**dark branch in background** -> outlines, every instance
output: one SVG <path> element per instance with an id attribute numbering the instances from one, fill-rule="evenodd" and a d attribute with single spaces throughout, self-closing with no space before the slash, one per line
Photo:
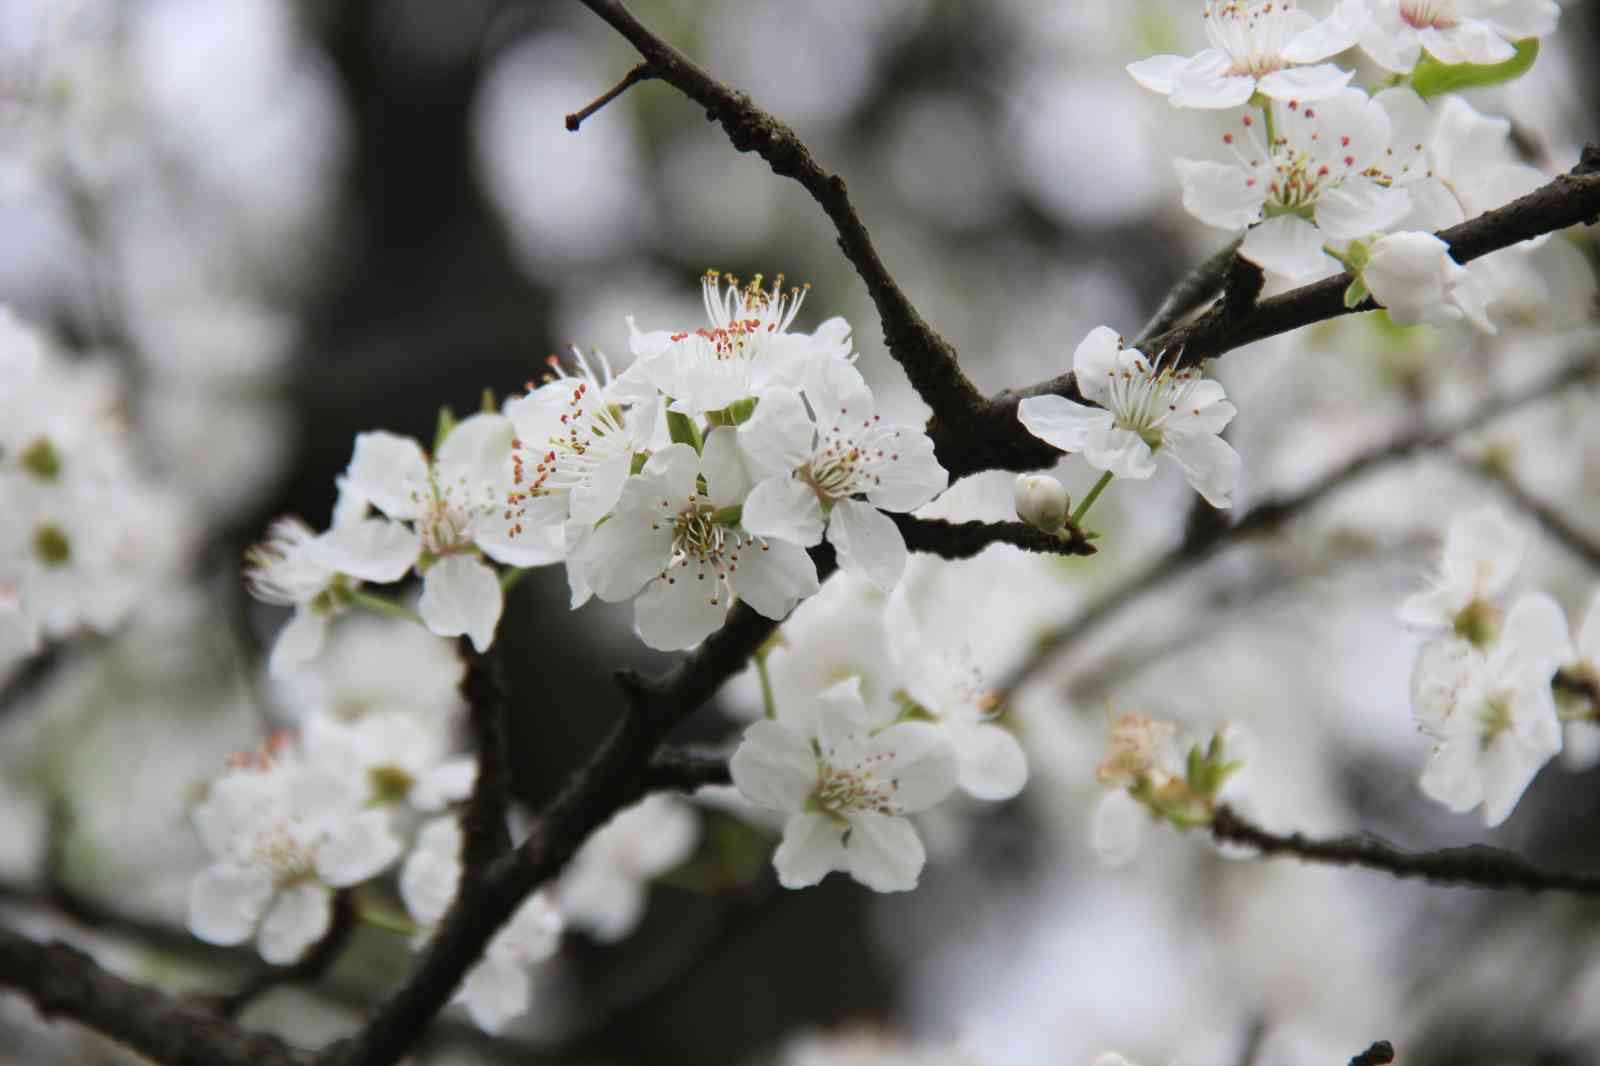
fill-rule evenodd
<path id="1" fill-rule="evenodd" d="M 1600 569 L 1600 546 L 1576 527 L 1554 507 L 1531 494 L 1509 471 L 1494 463 L 1473 459 L 1458 453 L 1451 453 L 1452 458 L 1466 470 L 1494 484 L 1502 494 L 1518 508 L 1536 520 L 1550 536 L 1594 569 Z"/>
<path id="2" fill-rule="evenodd" d="M 1195 267 L 1175 284 L 1152 317 L 1132 342 L 1132 346 L 1143 350 L 1150 340 L 1174 328 L 1185 318 L 1207 303 L 1219 293 L 1236 257 L 1237 250 L 1242 242 L 1240 236 Z"/>
<path id="3" fill-rule="evenodd" d="M 213 1013 L 119 978 L 98 966 L 89 955 L 65 944 L 40 944 L 9 930 L 0 929 L 0 986 L 16 988 L 27 996 L 44 1017 L 63 1016 L 88 1026 L 151 1059 L 174 1066 L 304 1066 L 305 1061 L 276 1037 L 246 1031 Z"/>
<path id="4" fill-rule="evenodd" d="M 482 870 L 511 847 L 507 817 L 510 787 L 504 675 L 497 647 L 479 654 L 466 636 L 458 641 L 458 650 L 465 669 L 459 689 L 468 706 L 470 726 L 477 753 L 478 768 L 472 795 L 462 814 L 462 863 L 464 872 Z"/>
<path id="5" fill-rule="evenodd" d="M 1343 274 L 1247 306 L 1225 298 L 1196 320 L 1147 339 L 1144 351 L 1181 353 L 1180 364 L 1193 365 L 1256 341 L 1344 315 L 1377 308 L 1370 298 L 1355 308 L 1346 308 L 1343 297 L 1351 276 Z M 1437 234 L 1450 245 L 1451 256 L 1462 264 L 1531 238 L 1581 223 L 1592 224 L 1600 213 L 1600 147 L 1590 145 L 1577 168 L 1512 203 Z M 1053 464 L 1061 457 L 1058 451 L 1029 434 L 1017 420 L 1017 404 L 1030 395 L 1057 394 L 1081 401 L 1071 372 L 1033 386 L 999 393 L 975 417 L 960 425 L 945 425 L 938 410 L 929 428 L 940 460 L 955 478 L 990 468 L 1033 469 Z"/>
<path id="6" fill-rule="evenodd" d="M 1559 670 L 1552 680 L 1552 687 L 1557 691 L 1580 697 L 1589 703 L 1593 717 L 1600 718 L 1600 678 L 1590 673 L 1568 670 Z"/>
<path id="7" fill-rule="evenodd" d="M 1395 1052 L 1391 1043 L 1386 1040 L 1381 1040 L 1374 1043 L 1367 1049 L 1350 1060 L 1349 1066 L 1387 1066 L 1394 1061 Z"/>
<path id="8" fill-rule="evenodd" d="M 641 63 L 630 70 L 617 85 L 580 110 L 565 117 L 565 126 L 568 131 L 578 132 L 582 122 L 621 95 L 634 84 L 650 79 L 655 76 L 648 63 Z"/>
<path id="9" fill-rule="evenodd" d="M 806 189 L 835 225 L 839 246 L 865 284 L 881 320 L 886 345 L 918 393 L 939 418 L 955 426 L 965 426 L 985 405 L 984 397 L 959 369 L 954 349 L 921 316 L 883 264 L 849 197 L 843 179 L 822 169 L 802 142 L 787 125 L 754 104 L 748 95 L 731 90 L 639 22 L 619 0 L 581 0 L 586 6 L 623 36 L 639 51 L 652 75 L 668 83 L 706 109 L 707 118 L 720 123 L 737 151 L 758 153 L 776 174 L 796 180 Z"/>
<path id="10" fill-rule="evenodd" d="M 1217 808 L 1211 827 L 1212 836 L 1220 842 L 1247 845 L 1267 856 L 1286 855 L 1317 863 L 1352 866 L 1383 872 L 1398 878 L 1424 880 L 1438 884 L 1498 890 L 1511 889 L 1533 892 L 1557 890 L 1583 894 L 1600 894 L 1600 876 L 1541 870 L 1510 852 L 1481 845 L 1412 853 L 1371 837 L 1357 836 L 1318 840 L 1296 833 L 1278 836 L 1247 821 L 1224 805 Z"/>
<path id="11" fill-rule="evenodd" d="M 976 555 L 992 544 L 1004 543 L 1034 553 L 1083 556 L 1094 554 L 1096 549 L 1081 530 L 1069 524 L 1060 536 L 1045 533 L 1022 522 L 988 522 L 976 521 L 954 522 L 941 519 L 925 519 L 902 514 L 890 514 L 911 551 L 932 554 L 948 559 L 965 559 Z"/>
<path id="12" fill-rule="evenodd" d="M 1582 359 L 1527 389 L 1508 397 L 1487 402 L 1469 415 L 1444 427 L 1405 434 L 1346 461 L 1300 492 L 1262 502 L 1246 512 L 1233 526 L 1190 526 L 1190 536 L 1138 574 L 1107 593 L 1070 622 L 1041 639 L 1020 666 L 999 687 L 1004 697 L 1042 670 L 1057 652 L 1101 625 L 1137 599 L 1215 554 L 1219 549 L 1253 534 L 1266 532 L 1301 513 L 1347 483 L 1380 466 L 1432 448 L 1441 447 L 1527 404 L 1541 400 L 1600 371 L 1600 358 Z"/>
<path id="13" fill-rule="evenodd" d="M 645 787 L 647 791 L 669 790 L 691 793 L 706 785 L 730 785 L 729 752 L 703 748 L 666 746 L 661 748 L 649 762 Z"/>

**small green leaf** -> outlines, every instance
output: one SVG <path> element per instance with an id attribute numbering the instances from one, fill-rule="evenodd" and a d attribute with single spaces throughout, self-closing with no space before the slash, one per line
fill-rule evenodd
<path id="1" fill-rule="evenodd" d="M 1363 280 L 1357 277 L 1346 289 L 1343 300 L 1345 308 L 1354 309 L 1367 299 L 1369 292 Z"/>
<path id="2" fill-rule="evenodd" d="M 1423 55 L 1411 74 L 1412 88 L 1423 98 L 1435 97 L 1445 93 L 1500 84 L 1516 79 L 1528 71 L 1533 65 L 1539 53 L 1538 38 L 1527 38 L 1515 43 L 1516 55 L 1500 64 L 1443 64 L 1429 55 Z"/>
<path id="3" fill-rule="evenodd" d="M 689 444 L 697 453 L 702 450 L 703 442 L 699 426 L 693 418 L 680 412 L 668 411 L 667 416 L 667 423 L 671 440 L 676 443 Z"/>
<path id="4" fill-rule="evenodd" d="M 442 406 L 439 411 L 433 443 L 433 451 L 437 453 L 449 434 L 454 428 L 457 421 L 452 409 L 448 406 Z"/>

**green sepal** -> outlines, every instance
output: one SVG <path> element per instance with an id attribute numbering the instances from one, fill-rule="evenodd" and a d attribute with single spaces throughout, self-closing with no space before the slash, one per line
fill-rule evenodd
<path id="1" fill-rule="evenodd" d="M 630 463 L 630 474 L 635 475 L 641 473 L 650 456 L 649 452 L 637 452 L 632 455 Z"/>
<path id="2" fill-rule="evenodd" d="M 1515 56 L 1499 64 L 1445 64 L 1425 53 L 1411 73 L 1411 87 L 1421 96 L 1426 99 L 1452 92 L 1501 84 L 1516 79 L 1531 69 L 1539 54 L 1540 46 L 1537 38 L 1527 38 L 1515 43 Z"/>
<path id="3" fill-rule="evenodd" d="M 699 426 L 693 418 L 680 412 L 668 411 L 666 418 L 671 440 L 676 443 L 688 444 L 698 453 L 702 451 L 703 441 Z"/>
<path id="4" fill-rule="evenodd" d="M 486 386 L 482 392 L 480 403 L 480 413 L 493 414 L 498 411 L 498 405 L 495 394 L 492 388 Z"/>
<path id="5" fill-rule="evenodd" d="M 433 450 L 436 454 L 441 448 L 445 440 L 455 427 L 457 420 L 451 407 L 447 405 L 440 408 L 437 420 L 433 443 Z"/>
<path id="6" fill-rule="evenodd" d="M 1344 306 L 1348 309 L 1355 309 L 1371 295 L 1363 279 L 1357 278 L 1346 288 L 1343 298 Z"/>
<path id="7" fill-rule="evenodd" d="M 730 527 L 738 525 L 742 517 L 742 505 L 734 505 L 716 510 L 712 516 L 713 523 Z"/>

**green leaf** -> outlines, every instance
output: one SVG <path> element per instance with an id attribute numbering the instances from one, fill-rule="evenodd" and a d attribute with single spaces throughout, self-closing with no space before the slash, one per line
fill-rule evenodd
<path id="1" fill-rule="evenodd" d="M 1363 280 L 1357 277 L 1346 289 L 1343 300 L 1345 308 L 1353 309 L 1360 305 L 1369 296 L 1369 292 Z"/>
<path id="2" fill-rule="evenodd" d="M 1498 64 L 1443 64 L 1426 53 L 1419 61 L 1411 75 L 1411 87 L 1424 98 L 1436 97 L 1445 93 L 1500 84 L 1516 79 L 1528 71 L 1533 65 L 1539 53 L 1538 38 L 1528 38 L 1515 43 L 1516 54 L 1510 59 Z"/>

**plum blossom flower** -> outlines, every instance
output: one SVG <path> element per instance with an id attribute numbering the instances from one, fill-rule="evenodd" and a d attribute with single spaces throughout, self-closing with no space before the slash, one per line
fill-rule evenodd
<path id="1" fill-rule="evenodd" d="M 1301 58 L 1306 61 L 1328 57 L 1357 43 L 1379 65 L 1400 75 L 1412 72 L 1424 50 L 1442 63 L 1491 65 L 1506 62 L 1515 56 L 1514 41 L 1546 36 L 1555 29 L 1561 10 L 1555 0 L 1366 0 L 1357 17 L 1331 20 L 1326 32 L 1315 41 L 1299 40 Z"/>
<path id="2" fill-rule="evenodd" d="M 1482 805 L 1485 824 L 1492 827 L 1504 821 L 1540 768 L 1562 750 L 1562 732 L 1550 685 L 1556 666 L 1571 654 L 1565 618 L 1558 604 L 1541 593 L 1521 598 L 1508 615 L 1504 633 L 1488 653 L 1463 640 L 1445 639 L 1428 643 L 1419 657 L 1412 680 L 1413 706 L 1419 729 L 1436 744 L 1420 780 L 1423 793 L 1459 813 Z"/>
<path id="3" fill-rule="evenodd" d="M 348 489 L 348 483 L 341 479 L 332 524 L 328 531 L 319 535 L 298 517 L 286 516 L 274 521 L 265 540 L 246 552 L 245 581 L 252 595 L 265 602 L 294 608 L 290 622 L 279 632 L 269 658 L 269 675 L 279 679 L 319 655 L 325 643 L 329 620 L 348 606 L 344 593 L 366 580 L 384 583 L 400 580 L 416 562 L 421 548 L 407 527 L 384 518 L 368 517 L 367 502 Z"/>
<path id="4" fill-rule="evenodd" d="M 1486 648 L 1498 637 L 1502 613 L 1501 600 L 1515 576 L 1528 544 L 1525 530 L 1511 522 L 1499 508 L 1485 506 L 1462 515 L 1450 524 L 1438 566 L 1427 578 L 1429 587 L 1407 598 L 1399 610 L 1400 621 L 1424 631 L 1451 633 L 1480 648 Z"/>
<path id="5" fill-rule="evenodd" d="M 194 825 L 213 862 L 192 882 L 189 905 L 189 928 L 198 938 L 218 945 L 237 945 L 256 937 L 263 959 L 277 966 L 293 962 L 328 931 L 334 890 L 359 884 L 379 874 L 398 858 L 402 849 L 383 810 L 367 807 L 350 777 L 309 761 L 295 737 L 284 733 L 261 750 L 238 758 L 227 774 L 213 783 L 205 799 L 193 812 Z"/>
<path id="6" fill-rule="evenodd" d="M 1044 532 L 1054 533 L 1062 529 L 1070 512 L 1070 498 L 1060 480 L 1048 475 L 1020 474 L 1014 482 L 1014 508 L 1020 520 Z"/>
<path id="7" fill-rule="evenodd" d="M 1295 66 L 1306 61 L 1300 39 L 1317 31 L 1315 18 L 1294 7 L 1293 0 L 1207 0 L 1201 13 L 1211 47 L 1193 56 L 1158 55 L 1129 65 L 1127 70 L 1143 87 L 1166 95 L 1174 107 L 1222 109 L 1243 105 L 1257 93 L 1278 100 L 1318 101 L 1333 95 L 1346 86 L 1354 74 L 1333 64 Z M 1343 0 L 1342 7 L 1360 4 L 1360 0 Z"/>
<path id="8" fill-rule="evenodd" d="M 934 456 L 932 441 L 918 429 L 883 424 L 870 391 L 853 366 L 835 361 L 811 377 L 806 392 L 815 421 L 798 391 L 778 386 L 765 391 L 753 416 L 738 428 L 738 440 L 757 481 L 744 503 L 741 524 L 752 535 L 779 538 L 804 546 L 817 545 L 825 536 L 837 551 L 841 568 L 864 576 L 886 590 L 898 582 L 908 554 L 899 528 L 877 508 L 906 513 L 927 502 L 948 485 L 948 474 Z"/>
<path id="9" fill-rule="evenodd" d="M 739 525 L 739 509 L 750 489 L 733 429 L 720 427 L 707 436 L 701 455 L 687 444 L 672 444 L 654 453 L 639 473 L 626 480 L 615 511 L 589 538 L 585 559 L 588 582 L 600 599 L 615 602 L 635 597 L 636 629 L 646 644 L 660 650 L 679 650 L 695 645 L 721 626 L 735 595 L 767 618 L 783 618 L 801 598 L 815 593 L 819 587 L 814 563 L 800 546 L 781 539 L 757 537 Z"/>
<path id="10" fill-rule="evenodd" d="M 711 270 L 702 279 L 703 299 L 710 325 L 691 331 L 640 332 L 629 317 L 632 350 L 636 360 L 618 380 L 620 397 L 641 401 L 659 393 L 672 399 L 671 411 L 691 415 L 722 411 L 740 401 L 764 395 L 772 386 L 799 387 L 818 360 L 851 358 L 850 327 L 842 317 L 829 319 L 810 335 L 789 330 L 804 300 L 804 287 L 784 293 L 782 274 L 766 289 L 759 274 L 747 286 L 732 278 Z"/>
<path id="11" fill-rule="evenodd" d="M 1564 719 L 1563 764 L 1573 771 L 1585 770 L 1600 762 L 1600 590 L 1595 591 L 1575 635 L 1573 653 L 1562 669 L 1569 680 L 1587 689 L 1581 693 L 1564 689 L 1557 691 Z"/>
<path id="12" fill-rule="evenodd" d="M 498 1032 L 511 1019 L 527 1012 L 531 995 L 530 968 L 555 954 L 563 928 L 563 919 L 546 892 L 541 891 L 529 896 L 491 941 L 480 962 L 467 974 L 452 1001 L 463 1005 L 476 1025 L 488 1033 Z M 417 939 L 417 947 L 426 941 L 426 932 L 440 923 L 457 894 L 461 873 L 460 858 L 462 835 L 458 820 L 449 816 L 429 821 L 420 831 L 415 847 L 401 870 L 400 890 L 410 916 L 426 931 Z"/>
<path id="13" fill-rule="evenodd" d="M 831 870 L 847 872 L 857 881 L 879 892 L 914 889 L 926 857 L 922 842 L 905 816 L 935 806 L 953 790 L 957 776 L 956 756 L 941 729 L 924 722 L 900 722 L 872 732 L 858 726 L 864 712 L 859 692 L 850 681 L 832 688 L 837 713 L 820 716 L 811 730 L 768 719 L 748 728 L 729 765 L 735 784 L 749 801 L 789 814 L 773 861 L 781 883 L 790 889 L 815 885 Z"/>
<path id="14" fill-rule="evenodd" d="M 556 378 L 506 404 L 505 413 L 514 425 L 512 486 L 507 501 L 513 524 L 509 535 L 526 549 L 523 565 L 534 565 L 533 558 L 542 550 L 541 563 L 566 559 L 576 540 L 615 506 L 635 455 L 648 449 L 660 405 L 653 397 L 629 410 L 619 401 L 617 384 L 603 355 L 598 357 L 599 372 L 574 348 L 575 373 L 569 374 L 553 356 L 550 361 Z"/>
<path id="15" fill-rule="evenodd" d="M 1450 257 L 1448 244 L 1432 234 L 1417 230 L 1385 235 L 1372 245 L 1360 275 L 1363 283 L 1396 324 L 1407 326 L 1421 324 L 1443 326 L 1467 317 L 1477 328 L 1488 333 L 1498 332 L 1487 312 L 1487 295 L 1476 277 Z"/>
<path id="16" fill-rule="evenodd" d="M 1019 407 L 1019 418 L 1031 433 L 1065 452 L 1081 452 L 1089 464 L 1118 476 L 1145 480 L 1154 474 L 1156 455 L 1166 455 L 1182 468 L 1191 485 L 1214 507 L 1229 507 L 1241 465 L 1239 455 L 1218 435 L 1235 414 L 1236 408 L 1224 398 L 1223 387 L 1191 370 L 1176 370 L 1149 359 L 1137 349 L 1124 348 L 1115 331 L 1101 325 L 1091 332 L 1074 352 L 1074 370 L 1080 394 L 1096 408 L 1053 395 L 1024 398 Z"/>
<path id="17" fill-rule="evenodd" d="M 431 460 L 414 440 L 383 431 L 358 435 L 346 480 L 351 489 L 390 518 L 410 524 L 411 535 L 419 552 L 424 587 L 417 609 L 427 627 L 438 636 L 469 636 L 480 653 L 492 643 L 503 605 L 501 589 L 494 570 L 480 560 L 479 553 L 508 566 L 537 565 L 550 560 L 545 545 L 513 537 L 515 524 L 506 504 L 511 491 L 513 426 L 509 418 L 494 414 L 476 414 L 453 426 Z M 335 537 L 322 553 L 342 571 L 357 574 L 367 558 L 362 546 Z"/>
<path id="18" fill-rule="evenodd" d="M 585 930 L 600 942 L 615 942 L 627 936 L 637 925 L 645 909 L 648 881 L 682 864 L 693 851 L 700 837 L 700 821 L 691 806 L 670 795 L 656 794 L 618 813 L 583 844 L 554 888 L 557 905 L 569 926 Z"/>
<path id="19" fill-rule="evenodd" d="M 1272 137 L 1264 136 L 1262 117 L 1245 113 L 1221 138 L 1236 159 L 1230 164 L 1180 158 L 1174 161 L 1187 210 L 1205 224 L 1233 230 L 1249 227 L 1238 254 L 1273 273 L 1296 279 L 1335 269 L 1335 261 L 1324 252 L 1324 242 L 1365 238 L 1393 227 L 1412 209 L 1409 194 L 1388 175 L 1392 130 L 1386 109 L 1359 90 L 1347 89 L 1314 104 L 1271 105 L 1278 126 Z"/>
<path id="20" fill-rule="evenodd" d="M 435 812 L 470 795 L 477 771 L 475 756 L 455 753 L 448 719 L 407 710 L 372 711 L 349 723 L 320 716 L 310 719 L 304 727 L 303 742 L 308 757 L 326 767 L 330 773 L 344 774 L 366 783 L 368 805 L 405 804 L 418 811 Z"/>

